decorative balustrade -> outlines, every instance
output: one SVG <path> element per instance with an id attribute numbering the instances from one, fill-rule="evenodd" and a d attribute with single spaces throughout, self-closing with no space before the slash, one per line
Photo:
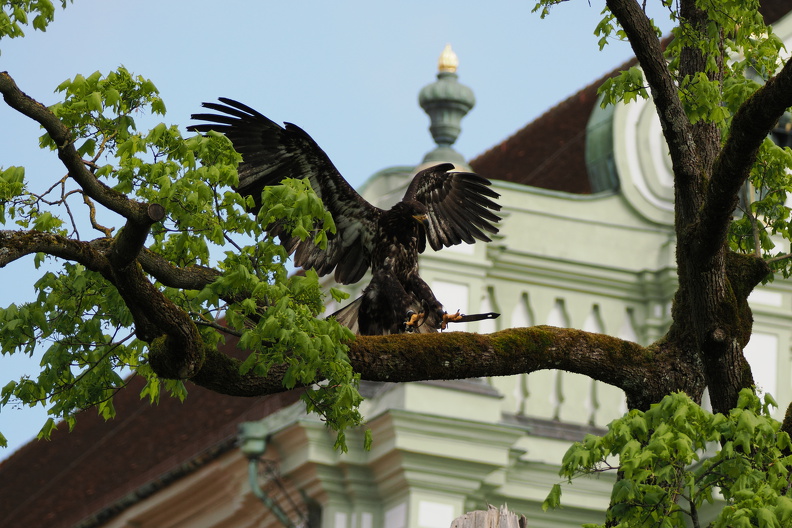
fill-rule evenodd
<path id="1" fill-rule="evenodd" d="M 523 375 L 493 378 L 489 380 L 490 384 L 499 390 L 504 397 L 502 410 L 505 414 L 588 425 L 603 426 L 626 411 L 624 392 L 617 388 L 591 379 L 583 375 L 556 370 L 546 370 Z M 486 332 L 509 327 L 523 327 L 541 324 L 563 327 L 579 328 L 586 331 L 611 334 L 621 338 L 640 342 L 641 329 L 636 323 L 636 308 L 610 299 L 604 309 L 602 303 L 589 301 L 587 305 L 575 294 L 568 298 L 557 297 L 547 300 L 538 295 L 535 302 L 527 292 L 519 292 L 497 322 L 490 323 L 479 331 Z M 482 302 L 482 309 L 492 309 L 495 305 L 495 289 L 489 288 Z M 581 306 L 587 306 L 588 314 L 581 310 Z M 569 308 L 574 301 L 574 309 Z"/>

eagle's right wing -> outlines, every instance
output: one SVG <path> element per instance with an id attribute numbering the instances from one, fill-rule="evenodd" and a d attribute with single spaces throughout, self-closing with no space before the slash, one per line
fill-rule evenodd
<path id="1" fill-rule="evenodd" d="M 309 239 L 302 241 L 290 235 L 283 225 L 275 224 L 268 227 L 270 234 L 278 236 L 289 253 L 295 252 L 295 264 L 304 268 L 314 268 L 320 276 L 335 271 L 335 281 L 345 284 L 359 281 L 371 265 L 371 255 L 378 218 L 383 211 L 364 200 L 341 175 L 325 153 L 307 133 L 295 125 L 287 123 L 282 127 L 248 106 L 228 98 L 220 98 L 221 103 L 203 103 L 203 107 L 219 112 L 195 114 L 190 117 L 205 122 L 189 126 L 188 130 L 202 132 L 213 130 L 227 136 L 243 159 L 238 169 L 239 177 L 238 193 L 254 197 L 257 203 L 265 186 L 276 185 L 286 178 L 308 178 L 312 187 L 332 216 L 338 232 L 329 237 L 326 249 L 322 250 Z"/>
<path id="2" fill-rule="evenodd" d="M 442 163 L 423 170 L 416 175 L 405 193 L 404 200 L 414 200 L 426 205 L 429 221 L 425 234 L 432 249 L 437 250 L 464 242 L 472 244 L 476 239 L 487 242 L 491 241 L 488 235 L 499 232 L 495 225 L 501 218 L 495 214 L 502 207 L 494 201 L 500 195 L 490 188 L 491 182 L 487 179 L 474 173 L 456 171 L 452 163 Z"/>

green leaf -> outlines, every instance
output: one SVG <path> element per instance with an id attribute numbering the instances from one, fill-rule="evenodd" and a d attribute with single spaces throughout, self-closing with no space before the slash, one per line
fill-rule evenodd
<path id="1" fill-rule="evenodd" d="M 775 514 L 779 522 L 784 526 L 788 526 L 792 525 L 792 499 L 787 496 L 779 496 L 775 508 Z"/>
<path id="2" fill-rule="evenodd" d="M 781 525 L 773 512 L 769 509 L 765 507 L 757 509 L 756 514 L 758 524 L 760 528 L 781 528 Z"/>
<path id="3" fill-rule="evenodd" d="M 350 294 L 344 291 L 337 288 L 331 287 L 330 290 L 330 294 L 332 298 L 335 302 L 341 302 L 349 298 Z"/>
<path id="4" fill-rule="evenodd" d="M 33 225 L 33 229 L 44 232 L 50 231 L 62 225 L 62 221 L 58 218 L 53 216 L 49 211 L 45 211 L 38 215 L 35 219 Z"/>
<path id="5" fill-rule="evenodd" d="M 108 399 L 100 402 L 97 406 L 97 410 L 99 414 L 103 419 L 108 420 L 115 417 L 116 412 L 113 404 L 112 399 Z"/>
<path id="6" fill-rule="evenodd" d="M 182 401 L 187 397 L 187 392 L 188 392 L 184 383 L 182 380 L 165 380 L 165 385 L 168 392 L 170 396 L 174 397 Z"/>
<path id="7" fill-rule="evenodd" d="M 560 502 L 562 491 L 560 484 L 557 483 L 552 486 L 551 490 L 543 502 L 541 507 L 543 511 L 547 511 L 549 509 L 555 509 L 560 506 Z"/>
<path id="8" fill-rule="evenodd" d="M 634 499 L 636 495 L 636 490 L 633 481 L 627 479 L 623 479 L 616 482 L 611 495 L 613 502 L 619 503 L 624 502 L 628 502 Z"/>
<path id="9" fill-rule="evenodd" d="M 121 100 L 121 96 L 120 91 L 113 87 L 105 89 L 104 95 L 105 103 L 108 107 L 116 107 Z"/>
<path id="10" fill-rule="evenodd" d="M 78 149 L 78 153 L 83 156 L 85 155 L 92 156 L 95 154 L 96 141 L 93 139 L 86 139 L 83 143 Z"/>
<path id="11" fill-rule="evenodd" d="M 55 423 L 54 419 L 50 417 L 46 421 L 42 427 L 37 435 L 37 439 L 44 439 L 49 440 L 52 432 L 55 427 Z"/>
<path id="12" fill-rule="evenodd" d="M 152 102 L 151 106 L 154 113 L 161 115 L 166 115 L 166 108 L 163 100 L 159 98 L 155 98 Z"/>
<path id="13" fill-rule="evenodd" d="M 88 110 L 100 112 L 103 106 L 102 99 L 102 95 L 98 92 L 92 92 L 87 98 L 87 106 Z"/>
<path id="14" fill-rule="evenodd" d="M 346 443 L 346 436 L 344 431 L 339 431 L 337 435 L 336 440 L 334 444 L 334 448 L 342 453 L 348 453 L 348 447 Z"/>

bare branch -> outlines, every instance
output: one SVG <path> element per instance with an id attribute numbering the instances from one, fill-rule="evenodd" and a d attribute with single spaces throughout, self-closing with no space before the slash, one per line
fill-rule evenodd
<path id="1" fill-rule="evenodd" d="M 82 158 L 74 147 L 70 131 L 63 124 L 48 108 L 28 96 L 19 89 L 14 81 L 7 72 L 0 72 L 0 92 L 9 106 L 37 122 L 47 131 L 58 147 L 58 153 L 59 157 L 71 176 L 82 188 L 88 196 L 109 209 L 127 218 L 140 223 L 144 223 L 148 217 L 147 205 L 130 199 L 124 194 L 109 187 L 97 179 L 86 166 Z"/>
<path id="2" fill-rule="evenodd" d="M 792 253 L 789 253 L 780 255 L 771 258 L 766 261 L 768 264 L 773 263 L 792 258 Z"/>
<path id="3" fill-rule="evenodd" d="M 89 217 L 92 227 L 98 231 L 102 233 L 108 238 L 112 237 L 112 233 L 115 228 L 110 228 L 100 225 L 96 219 L 96 210 L 95 206 L 93 202 L 87 195 L 83 193 L 83 199 L 84 203 L 88 206 L 89 210 Z"/>
<path id="4" fill-rule="evenodd" d="M 217 330 L 222 333 L 234 336 L 238 338 L 242 336 L 243 333 L 227 326 L 221 325 L 212 320 L 206 320 L 201 314 L 191 313 L 192 317 L 199 317 L 195 320 L 195 324 L 199 326 L 205 326 Z"/>

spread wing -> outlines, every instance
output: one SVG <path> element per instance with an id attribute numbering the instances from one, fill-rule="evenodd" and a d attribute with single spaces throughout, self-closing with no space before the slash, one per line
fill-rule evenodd
<path id="1" fill-rule="evenodd" d="M 443 163 L 421 171 L 416 175 L 405 193 L 404 201 L 414 200 L 422 203 L 427 207 L 429 220 L 425 230 L 429 244 L 435 250 L 465 242 L 472 243 L 477 239 L 487 242 L 491 241 L 487 233 L 493 234 L 499 232 L 495 225 L 501 218 L 492 211 L 500 211 L 500 206 L 491 199 L 498 198 L 499 194 L 491 189 L 489 180 L 474 173 L 466 172 L 452 172 L 456 169 L 453 164 Z"/>
<path id="2" fill-rule="evenodd" d="M 238 167 L 239 179 L 238 193 L 253 197 L 258 204 L 264 186 L 276 185 L 286 178 L 308 178 L 312 187 L 334 219 L 338 233 L 329 237 L 326 249 L 322 250 L 308 239 L 304 241 L 290 235 L 283 224 L 268 225 L 269 234 L 278 236 L 289 253 L 295 252 L 295 264 L 304 268 L 314 268 L 320 276 L 335 271 L 335 280 L 346 285 L 360 280 L 370 266 L 377 221 L 382 211 L 364 200 L 341 175 L 325 153 L 307 133 L 295 125 L 287 123 L 282 127 L 248 106 L 228 98 L 220 98 L 221 103 L 203 103 L 204 107 L 218 112 L 195 114 L 190 117 L 205 122 L 187 127 L 190 131 L 205 132 L 212 130 L 225 134 L 244 159 Z"/>

